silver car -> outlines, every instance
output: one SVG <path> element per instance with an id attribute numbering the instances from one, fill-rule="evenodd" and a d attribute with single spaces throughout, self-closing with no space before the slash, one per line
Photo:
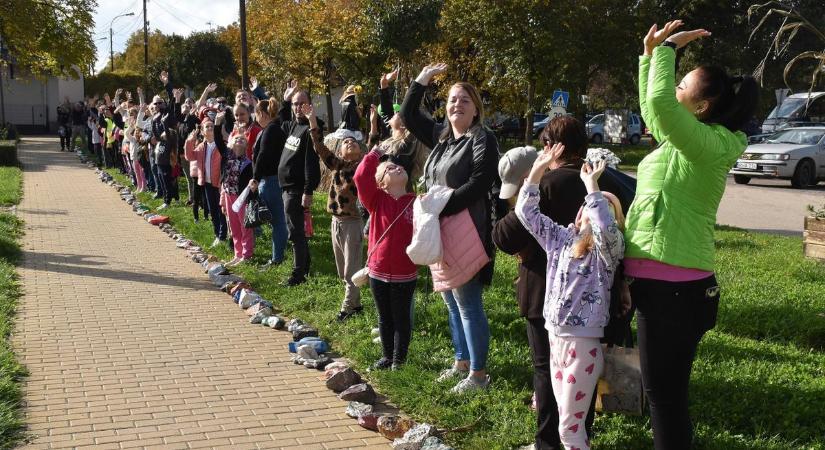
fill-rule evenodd
<path id="1" fill-rule="evenodd" d="M 730 172 L 734 177 L 734 181 L 738 184 L 746 184 L 753 178 L 766 178 L 789 179 L 793 187 L 800 188 L 817 184 L 819 180 L 825 180 L 825 127 L 802 127 L 786 129 L 774 134 L 761 143 L 749 145 Z"/>

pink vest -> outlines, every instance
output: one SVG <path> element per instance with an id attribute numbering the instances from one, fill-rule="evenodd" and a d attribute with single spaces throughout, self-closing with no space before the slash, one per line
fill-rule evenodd
<path id="1" fill-rule="evenodd" d="M 468 210 L 464 209 L 457 214 L 442 218 L 440 223 L 442 246 L 442 261 L 429 266 L 431 271 L 433 282 L 433 288 L 435 292 L 442 292 L 458 288 L 470 281 L 490 260 L 485 250 Z"/>

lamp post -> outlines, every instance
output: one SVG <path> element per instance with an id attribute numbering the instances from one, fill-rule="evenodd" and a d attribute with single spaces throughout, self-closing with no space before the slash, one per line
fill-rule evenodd
<path id="1" fill-rule="evenodd" d="M 109 38 L 110 44 L 110 51 L 111 71 L 114 72 L 115 68 L 114 64 L 113 49 L 113 22 L 120 17 L 133 16 L 135 15 L 133 11 L 129 13 L 123 14 L 116 16 L 111 20 L 110 25 L 110 34 Z"/>

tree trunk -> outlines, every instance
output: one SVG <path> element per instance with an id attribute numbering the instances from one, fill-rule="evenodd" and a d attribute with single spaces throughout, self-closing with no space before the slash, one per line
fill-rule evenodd
<path id="1" fill-rule="evenodd" d="M 528 81 L 527 100 L 527 108 L 525 120 L 526 121 L 524 139 L 524 145 L 532 145 L 533 131 L 533 125 L 534 107 L 533 107 L 536 85 L 535 77 L 533 77 Z"/>

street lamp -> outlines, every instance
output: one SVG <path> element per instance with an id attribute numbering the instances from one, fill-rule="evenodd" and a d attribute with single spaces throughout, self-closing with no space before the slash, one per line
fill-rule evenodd
<path id="1" fill-rule="evenodd" d="M 133 16 L 135 15 L 134 11 L 129 13 L 123 14 L 116 16 L 111 20 L 110 25 L 110 38 L 109 36 L 110 44 L 110 53 L 111 69 L 113 73 L 115 69 L 113 53 L 113 22 L 120 17 Z"/>

